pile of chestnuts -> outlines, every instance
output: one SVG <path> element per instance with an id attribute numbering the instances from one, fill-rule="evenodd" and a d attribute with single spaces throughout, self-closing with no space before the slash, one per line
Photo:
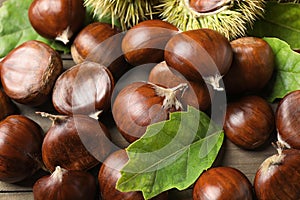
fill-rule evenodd
<path id="1" fill-rule="evenodd" d="M 268 200 L 273 199 L 296 200 L 300 199 L 300 109 L 300 91 L 293 91 L 281 100 L 275 113 L 270 104 L 259 94 L 271 79 L 274 69 L 274 54 L 270 46 L 262 38 L 244 37 L 230 41 L 219 32 L 209 29 L 200 29 L 180 32 L 177 27 L 158 19 L 143 21 L 124 33 L 108 24 L 97 21 L 84 26 L 85 7 L 82 0 L 64 1 L 34 0 L 29 9 L 28 16 L 33 27 L 41 36 L 70 44 L 74 65 L 68 69 L 64 68 L 61 55 L 47 44 L 35 40 L 25 42 L 11 51 L 0 63 L 0 75 L 2 87 L 0 93 L 0 181 L 11 183 L 18 183 L 31 177 L 40 170 L 46 171 L 47 175 L 39 177 L 32 186 L 35 200 L 52 200 L 81 199 L 94 200 L 100 198 L 104 200 L 143 200 L 142 192 L 121 192 L 116 189 L 116 183 L 121 175 L 120 171 L 128 160 L 124 147 L 142 137 L 149 125 L 169 119 L 170 113 L 177 111 L 185 111 L 190 105 L 210 115 L 213 100 L 220 93 L 225 93 L 228 97 L 223 126 L 226 139 L 245 151 L 253 151 L 273 143 L 278 153 L 266 159 L 257 171 L 253 185 L 242 171 L 228 166 L 214 166 L 201 174 L 190 192 L 194 200 L 209 199 L 250 199 Z M 116 90 L 116 85 L 120 85 L 126 73 L 131 70 L 144 65 L 150 66 L 146 80 L 133 81 Z M 36 111 L 36 116 L 48 118 L 52 125 L 48 130 L 43 130 L 39 124 L 23 114 L 18 105 L 27 106 Z M 163 200 L 168 199 L 168 190 L 153 198 Z M 120 134 L 122 145 L 116 143 L 112 129 Z M 53 113 L 47 113 L 42 109 L 46 106 L 53 107 Z"/>

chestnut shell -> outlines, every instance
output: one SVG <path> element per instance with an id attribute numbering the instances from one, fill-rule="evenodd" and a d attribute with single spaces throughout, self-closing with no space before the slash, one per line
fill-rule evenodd
<path id="1" fill-rule="evenodd" d="M 117 128 L 126 140 L 131 143 L 141 137 L 145 132 L 148 125 L 168 119 L 168 116 L 171 110 L 167 110 L 162 107 L 164 98 L 157 95 L 153 86 L 147 83 L 141 82 L 135 82 L 128 85 L 121 90 L 117 96 L 113 104 L 112 111 L 113 117 L 116 123 Z"/>
<path id="2" fill-rule="evenodd" d="M 242 37 L 230 42 L 233 52 L 233 59 L 232 64 L 229 71 L 224 77 L 224 83 L 226 90 L 227 94 L 241 94 L 246 92 L 250 92 L 254 93 L 259 91 L 264 88 L 271 78 L 273 73 L 275 62 L 275 57 L 271 47 L 267 42 L 260 38 L 252 37 Z"/>
<path id="3" fill-rule="evenodd" d="M 165 60 L 169 66 L 174 68 L 189 80 L 198 81 L 205 77 L 214 76 L 218 73 L 223 76 L 229 69 L 231 65 L 233 52 L 229 42 L 227 38 L 226 38 L 218 32 L 210 29 L 203 29 L 199 29 L 182 32 L 175 35 L 168 41 L 165 48 L 165 52 L 164 56 Z"/>
<path id="4" fill-rule="evenodd" d="M 291 92 L 284 97 L 279 103 L 276 112 L 276 125 L 280 139 L 282 140 L 293 148 L 300 149 L 300 113 L 299 109 L 300 103 L 300 90 L 296 90 L 296 91 Z"/>
<path id="5" fill-rule="evenodd" d="M 51 94 L 54 85 L 57 78 L 62 73 L 62 61 L 60 55 L 56 51 L 46 44 L 38 41 L 32 40 L 24 43 L 14 49 L 0 62 L 1 76 L 2 85 L 5 92 L 8 96 L 19 103 L 29 105 L 35 106 L 43 104 Z"/>
<path id="6" fill-rule="evenodd" d="M 33 187 L 34 200 L 66 200 L 70 199 L 75 200 L 95 200 L 96 194 L 96 181 L 94 177 L 90 173 L 82 171 L 78 171 L 61 169 L 60 167 L 56 167 L 56 170 L 50 175 L 45 176 L 41 178 L 36 181 Z"/>
<path id="7" fill-rule="evenodd" d="M 266 143 L 269 138 L 275 127 L 275 118 L 274 113 L 271 107 L 266 100 L 261 97 L 257 96 L 245 96 L 227 104 L 227 107 L 224 125 L 224 131 L 226 136 L 229 140 L 238 146 L 245 149 L 254 149 L 259 147 Z"/>
<path id="8" fill-rule="evenodd" d="M 174 35 L 178 33 L 178 29 L 173 25 L 167 22 L 157 19 L 152 20 L 147 20 L 139 23 L 126 32 L 122 42 L 122 49 L 127 62 L 135 66 L 150 63 L 158 63 L 164 60 L 164 49 L 166 44 L 170 38 Z"/>
<path id="9" fill-rule="evenodd" d="M 215 1 L 207 0 L 189 0 L 189 6 L 197 12 L 202 13 L 207 13 L 215 11 L 221 8 L 222 8 L 223 4 L 227 4 L 229 2 L 226 0 L 213 0 Z"/>
<path id="10" fill-rule="evenodd" d="M 61 39 L 66 44 L 70 38 L 80 30 L 83 25 L 85 18 L 85 9 L 83 0 L 50 0 L 52 1 L 44 0 L 34 0 L 31 4 L 28 11 L 28 16 L 31 24 L 37 33 L 46 38 L 52 39 L 56 39 L 63 35 L 65 36 Z"/>
<path id="11" fill-rule="evenodd" d="M 8 116 L 13 114 L 17 114 L 18 110 L 17 106 L 13 103 L 7 95 L 1 90 L 0 91 L 0 121 L 2 120 Z"/>
<path id="12" fill-rule="evenodd" d="M 293 149 L 287 149 L 278 154 L 274 155 L 265 160 L 261 165 L 256 173 L 254 181 L 254 187 L 256 195 L 259 200 L 269 200 L 273 199 L 288 200 L 293 200 L 300 199 L 300 163 L 300 151 Z"/>
<path id="13" fill-rule="evenodd" d="M 120 171 L 128 161 L 128 157 L 126 151 L 122 149 L 121 149 L 117 151 L 116 151 L 107 157 L 101 167 L 98 174 L 98 178 L 100 191 L 100 194 L 103 200 L 144 200 L 143 196 L 141 192 L 133 191 L 135 192 L 121 192 L 116 189 L 116 184 L 121 175 Z M 151 199 L 152 200 L 167 200 L 168 198 L 168 192 L 164 192 Z"/>
<path id="14" fill-rule="evenodd" d="M 211 101 L 210 92 L 214 92 L 213 91 L 209 91 L 209 89 L 205 83 L 201 81 L 197 82 L 193 81 L 189 81 L 187 80 L 175 70 L 167 65 L 165 61 L 163 61 L 155 66 L 150 72 L 148 80 L 149 82 L 166 87 L 167 88 L 171 88 L 176 86 L 182 83 L 187 83 L 188 87 L 180 97 L 181 102 L 185 108 L 189 105 L 199 109 L 203 111 L 205 111 L 210 107 L 211 103 Z"/>
<path id="15" fill-rule="evenodd" d="M 43 138 L 42 131 L 41 127 L 36 123 L 30 119 L 24 116 L 20 115 L 11 115 L 6 118 L 0 122 L 0 181 L 11 183 L 19 182 L 32 175 L 41 168 L 41 150 Z"/>
<path id="16" fill-rule="evenodd" d="M 71 52 L 73 59 L 76 63 L 80 63 L 84 61 L 91 61 L 99 63 L 107 67 L 113 75 L 115 80 L 119 79 L 126 71 L 130 68 L 128 63 L 125 60 L 121 47 L 121 43 L 124 36 L 117 27 L 114 27 L 110 24 L 98 22 L 93 22 L 82 29 L 76 37 L 71 47 Z"/>
<path id="17" fill-rule="evenodd" d="M 100 122 L 86 115 L 74 115 L 72 116 L 58 116 L 54 118 L 53 124 L 47 132 L 42 145 L 42 158 L 47 169 L 53 172 L 56 166 L 60 166 L 68 170 L 88 170 L 100 163 L 112 151 L 112 145 L 110 141 L 110 134 L 106 127 Z"/>
<path id="18" fill-rule="evenodd" d="M 214 167 L 216 168 L 211 168 L 206 171 L 202 173 L 196 182 L 193 188 L 193 200 L 205 200 L 209 199 L 220 200 L 253 200 L 253 195 L 252 186 L 250 182 L 247 178 L 242 172 L 237 169 L 230 167 Z"/>
<path id="19" fill-rule="evenodd" d="M 98 111 L 106 111 L 110 106 L 111 95 L 114 87 L 114 80 L 109 70 L 104 66 L 100 64 L 93 62 L 86 61 L 72 67 L 59 76 L 56 82 L 53 90 L 52 99 L 53 104 L 55 108 L 59 113 L 64 114 L 90 114 L 94 113 Z"/>

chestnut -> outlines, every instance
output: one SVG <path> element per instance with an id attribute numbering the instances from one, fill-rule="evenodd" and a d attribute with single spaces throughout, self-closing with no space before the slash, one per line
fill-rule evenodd
<path id="1" fill-rule="evenodd" d="M 193 190 L 193 200 L 205 200 L 209 199 L 220 200 L 228 199 L 233 200 L 253 200 L 253 195 L 252 186 L 250 182 L 246 176 L 242 172 L 235 168 L 229 167 L 214 167 L 216 168 L 211 168 L 206 171 L 202 173 L 194 185 Z"/>
<path id="2" fill-rule="evenodd" d="M 167 88 L 161 87 L 151 83 L 139 82 L 133 82 L 125 87 L 118 93 L 116 98 L 113 104 L 112 111 L 113 117 L 117 127 L 120 132 L 127 141 L 131 143 L 141 137 L 145 132 L 148 125 L 168 119 L 169 113 L 175 111 L 182 109 L 182 105 L 176 97 L 176 93 L 177 93 L 183 90 L 188 86 L 184 83 L 172 88 Z"/>
<path id="3" fill-rule="evenodd" d="M 127 31 L 123 39 L 122 44 L 122 49 L 127 62 L 134 66 L 150 63 L 158 63 L 164 60 L 164 49 L 166 44 L 170 38 L 174 35 L 178 33 L 178 29 L 173 25 L 167 22 L 157 19 L 147 20 L 139 23 Z"/>
<path id="4" fill-rule="evenodd" d="M 107 157 L 101 166 L 98 175 L 99 186 L 100 190 L 100 194 L 103 200 L 144 200 L 142 193 L 138 191 L 128 192 L 121 192 L 116 189 L 116 184 L 121 175 L 120 171 L 128 161 L 128 157 L 126 151 L 122 149 L 116 151 Z M 164 192 L 151 199 L 154 200 L 167 200 L 168 198 L 168 192 Z"/>
<path id="5" fill-rule="evenodd" d="M 76 200 L 83 200 L 81 199 L 90 200 L 95 200 L 96 194 L 96 181 L 94 177 L 90 173 L 82 171 L 68 170 L 64 169 L 57 165 L 54 172 L 50 175 L 45 176 L 37 180 L 33 186 L 33 190 L 34 200 L 65 200 L 69 199 Z"/>
<path id="6" fill-rule="evenodd" d="M 240 94 L 248 92 L 254 93 L 264 88 L 271 78 L 273 73 L 275 62 L 275 57 L 271 47 L 267 42 L 260 38 L 252 37 L 241 37 L 230 42 L 233 52 L 233 60 L 230 69 L 223 79 L 227 94 Z"/>
<path id="7" fill-rule="evenodd" d="M 56 166 L 60 166 L 68 170 L 80 170 L 84 171 L 93 168 L 106 158 L 112 149 L 112 144 L 110 141 L 110 134 L 107 128 L 102 123 L 95 119 L 85 115 L 61 116 L 57 116 L 45 113 L 37 112 L 44 117 L 48 117 L 54 122 L 46 134 L 42 146 L 42 158 L 46 167 L 50 172 L 54 171 Z"/>
<path id="8" fill-rule="evenodd" d="M 109 70 L 104 66 L 98 63 L 86 61 L 70 68 L 66 71 L 60 75 L 56 82 L 53 90 L 52 99 L 53 104 L 55 108 L 59 113 L 68 115 L 73 114 L 90 114 L 94 113 L 98 111 L 106 111 L 110 106 L 111 95 L 114 87 L 114 80 Z"/>
<path id="9" fill-rule="evenodd" d="M 1 89 L 0 92 L 0 121 L 10 115 L 15 114 L 18 112 L 18 108 L 17 107 L 5 93 Z"/>
<path id="10" fill-rule="evenodd" d="M 300 149 L 300 125 L 299 121 L 300 113 L 299 109 L 300 103 L 300 90 L 296 90 L 287 94 L 279 103 L 277 107 L 276 114 L 276 125 L 278 133 L 278 140 L 285 143 L 288 147 L 297 148 L 295 149 Z"/>
<path id="11" fill-rule="evenodd" d="M 282 147 L 278 147 L 278 154 L 268 157 L 260 166 L 256 173 L 254 180 L 254 187 L 256 195 L 258 200 L 268 200 L 272 199 L 293 200 L 300 199 L 300 162 L 300 151 L 295 149 L 282 149 Z"/>
<path id="12" fill-rule="evenodd" d="M 186 90 L 185 90 L 180 98 L 184 108 L 185 108 L 189 105 L 199 109 L 203 111 L 205 111 L 210 107 L 211 101 L 210 92 L 213 93 L 213 91 L 209 91 L 209 89 L 205 83 L 201 81 L 197 82 L 193 81 L 189 81 L 185 79 L 182 75 L 172 68 L 171 68 L 167 65 L 165 61 L 163 61 L 155 66 L 150 72 L 149 76 L 148 81 L 157 85 L 159 85 L 163 86 L 167 88 L 171 88 L 176 86 L 182 83 L 186 83 L 188 86 Z"/>
<path id="13" fill-rule="evenodd" d="M 129 64 L 126 62 L 121 49 L 121 43 L 124 35 L 120 31 L 117 27 L 114 27 L 110 24 L 98 22 L 93 22 L 82 29 L 76 37 L 71 47 L 71 53 L 73 59 L 77 64 L 87 60 L 99 63 L 105 65 L 110 71 L 114 77 L 115 80 L 119 79 L 129 68 Z"/>
<path id="14" fill-rule="evenodd" d="M 26 117 L 21 115 L 11 115 L 6 118 L 0 122 L 0 180 L 9 183 L 13 183 L 21 181 L 28 178 L 36 172 L 42 167 L 41 156 L 41 148 L 43 139 L 43 135 L 41 127 L 37 123 Z"/>
<path id="15" fill-rule="evenodd" d="M 207 13 L 215 11 L 219 9 L 224 5 L 222 4 L 227 4 L 226 2 L 228 1 L 224 0 L 213 1 L 195 0 L 189 0 L 188 2 L 190 7 L 195 11 L 199 13 Z"/>
<path id="16" fill-rule="evenodd" d="M 238 146 L 245 149 L 255 149 L 261 146 L 266 143 L 269 138 L 275 127 L 275 118 L 274 113 L 271 107 L 266 100 L 261 97 L 257 96 L 246 96 L 237 99 L 232 102 L 228 103 L 226 113 L 224 124 L 224 131 L 227 138 L 232 142 Z"/>
<path id="17" fill-rule="evenodd" d="M 28 13 L 29 20 L 32 26 L 37 33 L 46 38 L 50 39 L 54 39 L 62 42 L 66 45 L 75 33 L 76 34 L 82 27 L 84 23 L 85 17 L 85 8 L 83 4 L 85 2 L 82 0 L 54 0 L 50 1 L 46 0 L 34 0 L 31 4 L 29 8 Z"/>
<path id="18" fill-rule="evenodd" d="M 209 29 L 201 28 L 203 29 L 199 29 L 182 32 L 175 35 L 167 42 L 165 49 L 164 58 L 168 65 L 176 70 L 182 74 L 185 78 L 189 80 L 198 81 L 205 80 L 208 84 L 212 85 L 215 90 L 223 90 L 223 88 L 219 86 L 219 82 L 224 74 L 228 71 L 231 65 L 233 52 L 229 42 L 227 38 L 216 31 Z"/>
<path id="19" fill-rule="evenodd" d="M 60 55 L 48 45 L 42 42 L 32 40 L 24 43 L 14 49 L 0 62 L 1 78 L 3 88 L 6 94 L 12 99 L 19 103 L 33 106 L 37 106 L 43 104 L 47 100 L 51 93 L 55 82 L 57 78 L 62 72 L 62 61 Z"/>

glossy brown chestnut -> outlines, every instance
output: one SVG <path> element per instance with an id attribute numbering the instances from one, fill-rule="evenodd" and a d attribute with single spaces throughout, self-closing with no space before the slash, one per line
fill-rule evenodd
<path id="1" fill-rule="evenodd" d="M 293 200 L 300 199 L 300 163 L 300 151 L 293 149 L 287 149 L 285 150 L 279 150 L 278 154 L 271 156 L 264 161 L 261 165 L 256 173 L 254 181 L 254 187 L 256 195 L 259 200 L 269 200 L 273 199 L 284 200 Z"/>
<path id="2" fill-rule="evenodd" d="M 184 89 L 186 85 L 182 85 L 176 88 L 169 89 L 157 86 L 153 84 L 142 82 L 133 82 L 122 89 L 117 96 L 113 104 L 112 113 L 118 129 L 127 141 L 131 143 L 141 137 L 145 132 L 148 125 L 161 121 L 168 119 L 169 113 L 181 109 L 181 103 L 177 99 L 175 94 L 176 92 Z"/>
<path id="3" fill-rule="evenodd" d="M 17 107 L 10 99 L 1 89 L 0 92 L 0 121 L 10 115 L 15 114 L 18 112 L 18 108 Z"/>
<path id="4" fill-rule="evenodd" d="M 187 89 L 185 90 L 180 98 L 184 108 L 186 108 L 188 104 L 189 105 L 199 109 L 203 111 L 207 110 L 210 106 L 211 102 L 210 92 L 213 93 L 213 91 L 210 91 L 205 83 L 201 81 L 200 82 L 190 81 L 187 80 L 175 70 L 167 65 L 165 61 L 163 61 L 155 66 L 150 72 L 149 76 L 148 81 L 157 85 L 159 85 L 163 86 L 167 88 L 171 88 L 176 86 L 182 83 L 187 83 L 188 85 Z"/>
<path id="5" fill-rule="evenodd" d="M 110 24 L 98 22 L 95 22 L 88 25 L 83 29 L 79 33 L 76 37 L 71 47 L 71 52 L 73 59 L 76 63 L 80 63 L 86 60 L 96 62 L 104 65 L 109 69 L 116 80 L 122 76 L 129 68 L 129 64 L 125 60 L 121 47 L 121 43 L 124 35 L 120 31 L 117 27 L 114 27 Z"/>
<path id="6" fill-rule="evenodd" d="M 97 121 L 97 120 L 85 115 L 61 116 L 55 116 L 44 113 L 39 113 L 43 116 L 49 118 L 54 122 L 47 132 L 42 145 L 42 157 L 45 165 L 49 171 L 53 172 L 56 166 L 60 166 L 68 170 L 80 170 L 84 171 L 90 169 L 98 164 L 105 159 L 112 149 L 112 144 L 110 141 L 110 134 L 106 127 L 102 123 Z"/>
<path id="7" fill-rule="evenodd" d="M 1 79 L 4 91 L 11 98 L 19 103 L 34 106 L 40 105 L 46 101 L 51 93 L 55 82 L 57 78 L 61 73 L 62 69 L 62 61 L 60 55 L 47 44 L 35 40 L 31 41 L 27 41 L 13 50 L 0 62 L 1 73 Z"/>
<path id="8" fill-rule="evenodd" d="M 299 108 L 300 104 L 300 90 L 296 90 L 296 91 L 291 92 L 284 97 L 280 102 L 278 105 L 276 112 L 276 125 L 278 133 L 278 139 L 282 142 L 286 143 L 287 145 L 288 146 L 293 148 L 300 149 L 300 112 Z"/>
<path id="9" fill-rule="evenodd" d="M 53 104 L 55 108 L 59 113 L 64 114 L 89 114 L 94 113 L 101 110 L 104 111 L 110 108 L 110 104 L 111 96 L 114 86 L 114 80 L 109 70 L 104 66 L 94 62 L 86 61 L 72 67 L 59 76 L 56 82 L 53 90 L 52 99 Z"/>
<path id="10" fill-rule="evenodd" d="M 85 8 L 83 4 L 83 0 L 54 0 L 50 1 L 46 0 L 34 0 L 31 4 L 28 11 L 28 16 L 31 24 L 37 33 L 46 38 L 53 39 L 61 41 L 65 44 L 69 43 L 69 39 L 81 29 L 83 25 L 85 17 Z"/>
<path id="11" fill-rule="evenodd" d="M 141 22 L 130 29 L 125 35 L 122 42 L 122 49 L 127 62 L 135 66 L 150 63 L 158 63 L 164 60 L 164 49 L 166 44 L 170 38 L 174 35 L 178 33 L 178 29 L 170 23 L 160 20 L 156 19 L 154 20 L 148 20 Z"/>
<path id="12" fill-rule="evenodd" d="M 227 94 L 240 94 L 246 92 L 257 92 L 267 85 L 272 75 L 274 68 L 274 54 L 271 48 L 267 42 L 260 38 L 252 37 L 244 37 L 231 41 L 231 44 L 233 52 L 233 61 L 229 71 L 224 77 L 224 82 Z"/>
<path id="13" fill-rule="evenodd" d="M 54 172 L 50 175 L 45 176 L 36 181 L 33 187 L 34 200 L 66 200 L 70 199 L 75 200 L 95 200 L 96 194 L 96 181 L 94 177 L 90 173 L 82 171 L 67 170 L 57 166 Z"/>
<path id="14" fill-rule="evenodd" d="M 100 192 L 102 199 L 103 200 L 144 200 L 143 196 L 141 192 L 121 192 L 116 189 L 116 184 L 121 175 L 120 171 L 128 161 L 128 157 L 126 151 L 122 149 L 121 149 L 117 151 L 108 156 L 102 165 L 99 171 L 98 177 Z M 169 193 L 165 192 L 151 199 L 154 200 L 167 200 L 168 198 L 168 194 Z"/>
<path id="15" fill-rule="evenodd" d="M 6 118 L 0 122 L 0 181 L 11 183 L 19 182 L 32 175 L 41 168 L 41 148 L 43 139 L 42 130 L 40 126 L 36 123 L 30 119 L 24 116 L 18 115 L 11 115 Z"/>
<path id="16" fill-rule="evenodd" d="M 219 200 L 252 200 L 253 198 L 252 186 L 250 182 L 247 178 L 242 172 L 237 169 L 230 167 L 215 167 L 217 168 L 212 168 L 202 173 L 196 182 L 193 188 L 193 200 L 206 200 L 210 199 Z"/>
<path id="17" fill-rule="evenodd" d="M 272 109 L 266 100 L 261 97 L 257 96 L 246 96 L 229 103 L 227 107 L 225 120 L 224 125 L 224 131 L 228 139 L 235 144 L 240 147 L 246 149 L 254 149 L 259 147 L 266 143 L 275 127 L 275 120 L 274 113 Z"/>
<path id="18" fill-rule="evenodd" d="M 169 66 L 174 68 L 188 79 L 188 80 L 199 81 L 203 79 L 209 83 L 209 84 L 213 85 L 215 89 L 219 89 L 219 81 L 224 74 L 229 70 L 232 60 L 233 53 L 229 41 L 225 37 L 216 31 L 209 29 L 196 29 L 198 30 L 193 30 L 182 32 L 173 36 L 168 42 L 165 48 L 165 52 L 164 56 L 165 60 Z"/>

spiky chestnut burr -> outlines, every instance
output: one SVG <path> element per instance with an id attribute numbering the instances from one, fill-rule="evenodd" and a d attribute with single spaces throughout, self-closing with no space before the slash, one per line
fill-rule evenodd
<path id="1" fill-rule="evenodd" d="M 273 0 L 273 1 L 277 1 L 279 3 L 300 3 L 300 0 Z M 272 1 L 272 0 L 271 0 L 271 1 Z"/>
<path id="2" fill-rule="evenodd" d="M 122 30 L 126 30 L 137 24 L 139 22 L 149 19 L 153 19 L 154 13 L 154 8 L 160 0 L 85 0 L 85 5 L 91 8 L 94 15 L 101 19 L 103 17 L 110 15 L 113 26 L 115 19 L 119 19 Z"/>
<path id="3" fill-rule="evenodd" d="M 165 20 L 174 25 L 183 31 L 204 28 L 209 28 L 219 32 L 229 39 L 233 39 L 245 35 L 247 27 L 251 26 L 256 19 L 263 16 L 265 0 L 253 0 L 249 1 L 239 0 L 220 0 L 216 1 L 200 0 L 160 0 L 160 4 L 156 7 L 160 12 L 160 17 Z"/>

